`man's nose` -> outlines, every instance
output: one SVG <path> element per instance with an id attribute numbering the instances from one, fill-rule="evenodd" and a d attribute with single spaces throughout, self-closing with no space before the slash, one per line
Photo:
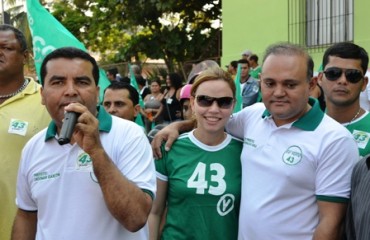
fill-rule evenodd
<path id="1" fill-rule="evenodd" d="M 116 108 L 115 108 L 114 104 L 111 104 L 108 109 L 108 112 L 111 114 L 116 112 Z"/>
<path id="2" fill-rule="evenodd" d="M 338 79 L 337 78 L 337 83 L 344 84 L 348 84 L 348 81 L 345 75 L 345 74 L 344 70 Z"/>
<path id="3" fill-rule="evenodd" d="M 282 86 L 276 86 L 274 90 L 274 95 L 277 96 L 284 96 L 286 92 L 285 91 L 284 87 Z"/>
<path id="4" fill-rule="evenodd" d="M 66 92 L 65 90 L 66 95 L 70 95 L 71 96 L 77 95 L 78 92 L 74 83 L 69 81 L 67 81 L 66 86 Z"/>

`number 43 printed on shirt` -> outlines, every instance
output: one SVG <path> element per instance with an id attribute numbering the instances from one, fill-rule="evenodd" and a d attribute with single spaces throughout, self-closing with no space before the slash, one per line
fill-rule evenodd
<path id="1" fill-rule="evenodd" d="M 187 188 L 196 188 L 196 194 L 205 194 L 205 189 L 208 189 L 208 193 L 214 195 L 221 195 L 225 192 L 226 188 L 226 183 L 224 179 L 225 174 L 225 170 L 222 164 L 217 163 L 213 163 L 208 166 L 200 161 L 191 176 L 187 182 Z M 205 176 L 211 174 L 210 181 L 216 184 L 209 184 Z"/>

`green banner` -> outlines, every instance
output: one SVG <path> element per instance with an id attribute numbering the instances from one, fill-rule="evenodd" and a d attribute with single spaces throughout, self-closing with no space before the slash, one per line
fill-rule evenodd
<path id="1" fill-rule="evenodd" d="M 27 12 L 28 20 L 32 36 L 34 59 L 36 69 L 39 80 L 40 78 L 40 68 L 43 60 L 46 55 L 57 48 L 64 47 L 75 47 L 87 51 L 83 43 L 82 43 L 74 36 L 51 14 L 40 4 L 39 0 L 27 0 Z M 104 89 L 111 83 L 107 78 L 104 70 L 100 69 L 100 77 L 99 81 L 100 91 L 100 100 L 104 99 L 103 98 Z"/>

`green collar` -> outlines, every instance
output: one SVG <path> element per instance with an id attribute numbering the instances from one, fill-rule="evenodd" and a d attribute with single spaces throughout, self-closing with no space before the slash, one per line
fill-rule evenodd
<path id="1" fill-rule="evenodd" d="M 314 131 L 320 123 L 324 116 L 324 114 L 321 110 L 318 102 L 317 99 L 309 97 L 309 104 L 310 104 L 312 108 L 300 118 L 293 123 L 292 126 L 299 128 L 306 131 Z M 262 118 L 270 117 L 271 113 L 266 109 L 263 114 Z"/>
<path id="2" fill-rule="evenodd" d="M 112 124 L 112 116 L 106 112 L 104 108 L 99 106 L 97 107 L 98 113 L 97 119 L 99 120 L 99 131 L 108 132 L 111 130 Z M 51 121 L 48 127 L 46 135 L 45 140 L 46 141 L 52 138 L 54 138 L 57 132 L 57 128 L 55 122 L 53 121 Z"/>

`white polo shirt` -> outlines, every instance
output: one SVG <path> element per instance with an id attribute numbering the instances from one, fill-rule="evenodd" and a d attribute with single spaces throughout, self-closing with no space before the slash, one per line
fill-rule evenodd
<path id="1" fill-rule="evenodd" d="M 111 214 L 106 206 L 101 189 L 93 172 L 91 158 L 76 144 L 59 145 L 56 139 L 56 128 L 53 122 L 48 127 L 36 135 L 28 142 L 23 151 L 18 177 L 17 190 L 17 204 L 19 208 L 28 211 L 37 211 L 38 218 L 36 239 L 41 240 L 57 239 L 79 240 L 83 239 L 96 240 L 107 240 L 126 239 L 135 240 L 148 239 L 148 230 L 146 226 L 136 233 L 132 233 L 125 229 Z M 124 176 L 153 197 L 156 190 L 155 168 L 152 156 L 152 151 L 147 138 L 139 126 L 132 122 L 108 115 L 101 106 L 98 116 L 101 142 L 106 152 Z"/>
<path id="2" fill-rule="evenodd" d="M 351 173 L 354 164 L 359 158 L 357 147 L 355 142 L 348 130 L 322 112 L 316 100 L 310 99 L 311 108 L 303 117 L 292 123 L 277 127 L 263 103 L 258 103 L 233 115 L 227 126 L 227 131 L 233 135 L 244 140 L 242 155 L 242 192 L 239 222 L 239 239 L 255 240 L 288 239 L 311 240 L 319 221 L 317 200 L 335 202 L 347 202 L 349 197 Z"/>

